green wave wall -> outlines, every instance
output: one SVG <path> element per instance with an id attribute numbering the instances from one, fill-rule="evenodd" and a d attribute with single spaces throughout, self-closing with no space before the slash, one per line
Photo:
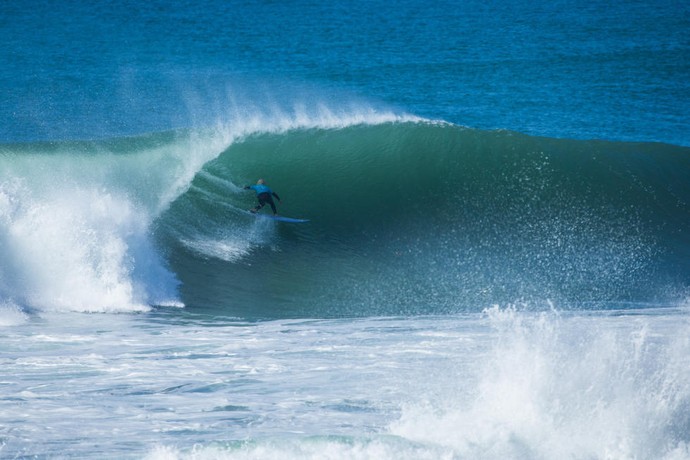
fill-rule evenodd
<path id="1" fill-rule="evenodd" d="M 436 313 L 483 308 L 494 303 L 559 304 L 562 308 L 648 302 L 668 302 L 683 298 L 688 277 L 690 190 L 687 179 L 690 168 L 690 149 L 661 144 L 645 144 L 536 138 L 505 131 L 479 131 L 444 123 L 396 122 L 328 129 L 296 129 L 279 133 L 253 134 L 233 143 L 196 175 L 191 186 L 161 218 L 159 236 L 182 283 L 184 303 L 246 315 L 358 315 Z M 261 176 L 283 199 L 278 208 L 282 214 L 311 219 L 309 224 L 296 226 L 260 221 L 243 211 L 254 205 L 254 195 L 241 189 Z"/>

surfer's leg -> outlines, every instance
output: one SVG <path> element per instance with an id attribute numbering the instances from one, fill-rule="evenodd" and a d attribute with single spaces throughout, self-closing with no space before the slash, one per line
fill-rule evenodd
<path id="1" fill-rule="evenodd" d="M 259 209 L 265 205 L 268 204 L 270 205 L 274 215 L 278 213 L 277 212 L 276 207 L 271 195 L 268 193 L 260 193 L 262 194 L 258 195 L 258 199 L 260 204 L 260 208 Z"/>
<path id="2" fill-rule="evenodd" d="M 258 204 L 256 208 L 255 207 L 256 212 L 263 208 L 268 201 L 267 197 L 270 198 L 270 195 L 264 193 L 257 195 L 258 203 Z"/>
<path id="3" fill-rule="evenodd" d="M 255 213 L 259 211 L 265 204 L 265 203 L 260 200 L 259 201 L 258 205 L 250 211 Z"/>
<path id="4" fill-rule="evenodd" d="M 270 197 L 269 196 L 268 202 L 270 205 L 274 215 L 278 214 L 277 213 L 277 210 L 274 202 L 272 198 Z"/>

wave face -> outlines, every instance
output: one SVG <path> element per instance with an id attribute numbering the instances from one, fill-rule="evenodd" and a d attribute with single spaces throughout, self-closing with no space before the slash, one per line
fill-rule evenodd
<path id="1" fill-rule="evenodd" d="M 504 131 L 479 131 L 450 124 L 373 111 L 332 112 L 322 107 L 317 111 L 250 117 L 223 123 L 212 129 L 179 131 L 103 141 L 2 145 L 0 294 L 6 303 L 44 310 L 115 311 L 148 309 L 152 305 L 179 305 L 253 317 L 420 314 L 477 310 L 494 303 L 531 302 L 584 308 L 612 303 L 670 302 L 686 295 L 689 253 L 690 149 L 670 145 L 562 140 L 531 137 Z M 281 224 L 251 216 L 244 211 L 254 205 L 254 194 L 241 188 L 262 176 L 283 199 L 278 208 L 282 214 L 312 220 L 304 225 Z"/>
<path id="2" fill-rule="evenodd" d="M 277 133 L 257 133 L 231 145 L 199 172 L 187 193 L 179 197 L 160 221 L 163 245 L 172 248 L 171 263 L 182 282 L 182 296 L 189 305 L 221 306 L 241 315 L 365 315 L 446 312 L 480 308 L 495 302 L 538 301 L 582 306 L 606 303 L 664 301 L 683 292 L 688 272 L 688 205 L 690 193 L 685 176 L 689 166 L 688 149 L 665 145 L 570 141 L 529 137 L 509 132 L 484 132 L 443 123 L 412 121 L 351 125 L 335 129 L 299 128 Z M 263 177 L 284 200 L 279 206 L 281 214 L 312 219 L 310 224 L 295 226 L 258 220 L 243 211 L 253 206 L 254 196 L 240 187 Z"/>

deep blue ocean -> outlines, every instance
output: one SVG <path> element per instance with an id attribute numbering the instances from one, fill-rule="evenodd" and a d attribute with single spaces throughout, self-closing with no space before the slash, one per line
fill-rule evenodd
<path id="1" fill-rule="evenodd" d="M 690 4 L 670 1 L 570 2 L 275 1 L 25 2 L 9 0 L 0 4 L 0 354 L 0 458 L 253 459 L 690 459 Z M 257 197 L 243 188 L 261 178 L 279 195 L 278 213 L 310 221 L 292 225 L 250 215 Z"/>

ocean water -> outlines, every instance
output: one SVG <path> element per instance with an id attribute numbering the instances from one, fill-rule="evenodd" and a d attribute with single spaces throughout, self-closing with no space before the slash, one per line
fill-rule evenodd
<path id="1" fill-rule="evenodd" d="M 199 2 L 4 2 L 0 7 L 0 360 L 0 458 L 277 459 L 690 459 L 690 92 L 690 7 L 672 1 L 572 2 L 226 2 L 207 0 Z M 281 197 L 280 214 L 309 219 L 307 224 L 284 224 L 249 215 L 256 198 L 242 187 L 262 177 Z"/>

